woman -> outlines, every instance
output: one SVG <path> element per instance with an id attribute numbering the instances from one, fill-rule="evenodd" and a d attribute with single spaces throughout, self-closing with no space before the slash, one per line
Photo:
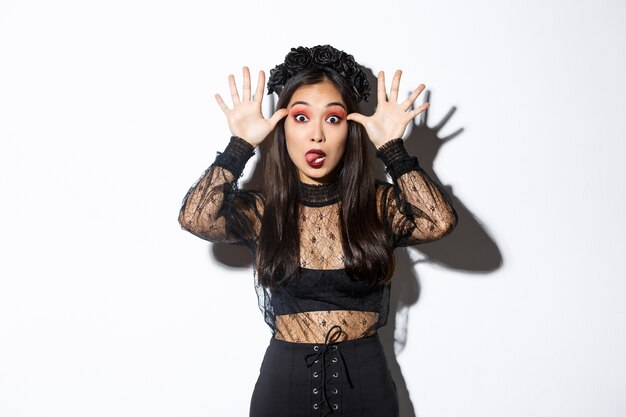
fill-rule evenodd
<path id="1" fill-rule="evenodd" d="M 266 120 L 260 111 L 266 77 L 260 70 L 256 93 L 252 96 L 249 69 L 244 67 L 241 99 L 233 76 L 228 77 L 233 104 L 230 109 L 218 94 L 215 98 L 225 114 L 232 136 L 228 145 L 185 196 L 178 220 L 184 229 L 208 241 L 245 244 L 253 252 L 258 303 L 272 332 L 251 401 L 250 416 L 398 416 L 398 402 L 396 390 L 376 330 L 387 322 L 390 283 L 394 268 L 393 248 L 440 239 L 454 229 L 458 218 L 447 194 L 433 182 L 406 151 L 401 138 L 408 123 L 428 107 L 428 102 L 412 110 L 411 106 L 425 87 L 422 83 L 405 101 L 397 103 L 401 72 L 396 70 L 387 99 L 383 71 L 378 76 L 378 105 L 370 118 L 359 113 L 359 101 L 367 99 L 371 89 L 363 71 L 352 56 L 329 45 L 293 48 L 283 63 L 272 69 L 267 92 L 279 94 L 276 112 Z M 274 137 L 266 159 L 263 192 L 237 189 L 237 181 L 255 148 L 270 136 Z M 368 138 L 373 144 L 394 184 L 374 181 L 368 158 Z"/>

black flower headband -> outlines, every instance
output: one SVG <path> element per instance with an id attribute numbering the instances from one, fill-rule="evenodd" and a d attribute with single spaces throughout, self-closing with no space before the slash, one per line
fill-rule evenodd
<path id="1" fill-rule="evenodd" d="M 330 68 L 345 78 L 351 86 L 354 94 L 358 101 L 364 100 L 367 101 L 371 88 L 365 73 L 360 65 L 354 60 L 353 56 L 337 49 L 329 45 L 319 45 L 311 48 L 305 47 L 292 48 L 290 52 L 286 55 L 284 63 L 278 65 L 270 71 L 270 75 L 268 83 L 268 94 L 275 92 L 279 95 L 283 88 L 290 78 L 299 72 L 305 69 L 319 67 Z"/>

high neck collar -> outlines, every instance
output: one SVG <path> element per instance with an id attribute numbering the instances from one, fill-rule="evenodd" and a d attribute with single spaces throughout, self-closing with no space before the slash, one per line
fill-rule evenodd
<path id="1" fill-rule="evenodd" d="M 338 183 L 334 182 L 323 184 L 310 184 L 299 182 L 299 191 L 298 200 L 302 205 L 309 206 L 318 207 L 333 204 L 339 201 L 339 194 Z"/>

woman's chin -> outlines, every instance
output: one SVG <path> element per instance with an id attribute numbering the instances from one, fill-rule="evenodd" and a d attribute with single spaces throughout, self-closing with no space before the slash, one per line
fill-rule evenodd
<path id="1" fill-rule="evenodd" d="M 300 181 L 304 183 L 313 184 L 323 184 L 327 183 L 334 182 L 336 178 L 335 172 L 330 172 L 323 168 L 313 169 L 315 168 L 310 168 L 304 171 L 300 170 Z"/>

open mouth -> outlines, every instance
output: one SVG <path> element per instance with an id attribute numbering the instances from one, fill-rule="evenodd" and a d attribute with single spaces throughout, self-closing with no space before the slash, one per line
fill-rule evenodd
<path id="1" fill-rule="evenodd" d="M 322 167 L 326 159 L 326 155 L 323 151 L 319 150 L 311 150 L 306 153 L 305 158 L 309 166 L 313 168 L 318 168 Z"/>

